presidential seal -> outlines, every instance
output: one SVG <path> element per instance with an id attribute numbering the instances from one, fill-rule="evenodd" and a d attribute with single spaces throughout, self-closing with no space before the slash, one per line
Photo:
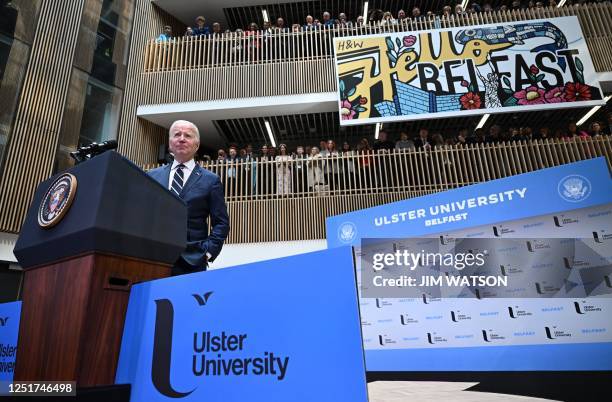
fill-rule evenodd
<path id="1" fill-rule="evenodd" d="M 569 202 L 579 202 L 588 198 L 591 192 L 591 184 L 587 178 L 581 175 L 575 174 L 563 178 L 558 185 L 558 190 L 560 197 Z"/>
<path id="2" fill-rule="evenodd" d="M 350 222 L 343 222 L 338 229 L 338 238 L 342 243 L 347 244 L 352 242 L 355 238 L 357 234 L 357 229 L 354 223 Z"/>
<path id="3" fill-rule="evenodd" d="M 60 222 L 69 209 L 74 199 L 77 187 L 77 180 L 75 176 L 69 173 L 65 173 L 58 177 L 51 185 L 43 197 L 38 210 L 38 223 L 43 228 L 51 228 Z"/>

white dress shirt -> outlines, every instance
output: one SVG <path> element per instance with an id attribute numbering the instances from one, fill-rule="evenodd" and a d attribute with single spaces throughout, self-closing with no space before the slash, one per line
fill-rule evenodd
<path id="1" fill-rule="evenodd" d="M 194 159 L 191 160 L 182 164 L 184 165 L 183 172 L 183 188 L 187 182 L 190 175 L 193 171 L 196 165 Z M 174 160 L 170 172 L 168 185 L 168 189 L 172 189 L 172 182 L 177 169 L 177 167 L 180 163 Z"/>

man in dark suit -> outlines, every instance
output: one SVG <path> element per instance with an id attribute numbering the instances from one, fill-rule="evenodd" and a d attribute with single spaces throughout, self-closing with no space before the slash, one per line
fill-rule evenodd
<path id="1" fill-rule="evenodd" d="M 185 202 L 188 208 L 188 223 L 187 246 L 173 267 L 172 274 L 177 275 L 206 270 L 207 265 L 217 257 L 229 232 L 229 219 L 224 198 L 223 187 L 218 176 L 196 164 L 194 158 L 200 144 L 199 131 L 193 123 L 183 120 L 178 120 L 173 123 L 169 131 L 169 150 L 174 156 L 174 163 L 149 171 L 149 175 Z M 211 227 L 210 236 L 208 232 L 209 216 Z"/>

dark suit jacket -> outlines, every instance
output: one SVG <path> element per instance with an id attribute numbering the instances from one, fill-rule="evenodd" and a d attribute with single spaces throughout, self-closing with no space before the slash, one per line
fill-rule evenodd
<path id="1" fill-rule="evenodd" d="M 186 202 L 188 209 L 188 221 L 187 246 L 181 257 L 187 264 L 195 268 L 205 268 L 207 263 L 206 252 L 211 254 L 210 262 L 214 260 L 220 252 L 224 242 L 229 232 L 229 219 L 224 198 L 223 186 L 218 176 L 196 164 L 192 172 L 179 195 L 182 200 Z M 166 188 L 168 187 L 171 164 L 166 165 L 149 171 L 149 175 Z M 209 215 L 212 228 L 210 235 L 208 235 Z"/>

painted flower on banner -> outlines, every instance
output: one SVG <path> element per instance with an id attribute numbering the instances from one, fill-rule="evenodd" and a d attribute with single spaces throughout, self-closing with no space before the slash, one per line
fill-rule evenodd
<path id="1" fill-rule="evenodd" d="M 558 103 L 565 102 L 564 93 L 563 91 L 564 87 L 554 87 L 546 91 L 544 96 L 546 103 Z"/>
<path id="2" fill-rule="evenodd" d="M 564 92 L 564 96 L 565 100 L 570 102 L 591 100 L 591 91 L 589 86 L 576 82 L 570 82 L 565 85 Z"/>
<path id="3" fill-rule="evenodd" d="M 347 100 L 342 100 L 340 106 L 342 118 L 342 120 L 350 120 L 354 118 L 356 114 L 356 111 L 352 109 L 352 107 L 351 103 Z"/>
<path id="4" fill-rule="evenodd" d="M 469 92 L 461 96 L 460 101 L 463 108 L 467 110 L 475 109 L 479 109 L 481 106 L 481 100 L 480 96 L 476 93 L 472 92 Z"/>
<path id="5" fill-rule="evenodd" d="M 514 96 L 517 100 L 519 105 L 525 105 L 542 104 L 546 103 L 544 96 L 545 92 L 544 90 L 535 86 L 530 86 L 525 89 L 515 92 Z"/>
<path id="6" fill-rule="evenodd" d="M 413 35 L 403 36 L 403 43 L 405 47 L 409 47 L 413 46 L 416 42 L 416 37 Z"/>

